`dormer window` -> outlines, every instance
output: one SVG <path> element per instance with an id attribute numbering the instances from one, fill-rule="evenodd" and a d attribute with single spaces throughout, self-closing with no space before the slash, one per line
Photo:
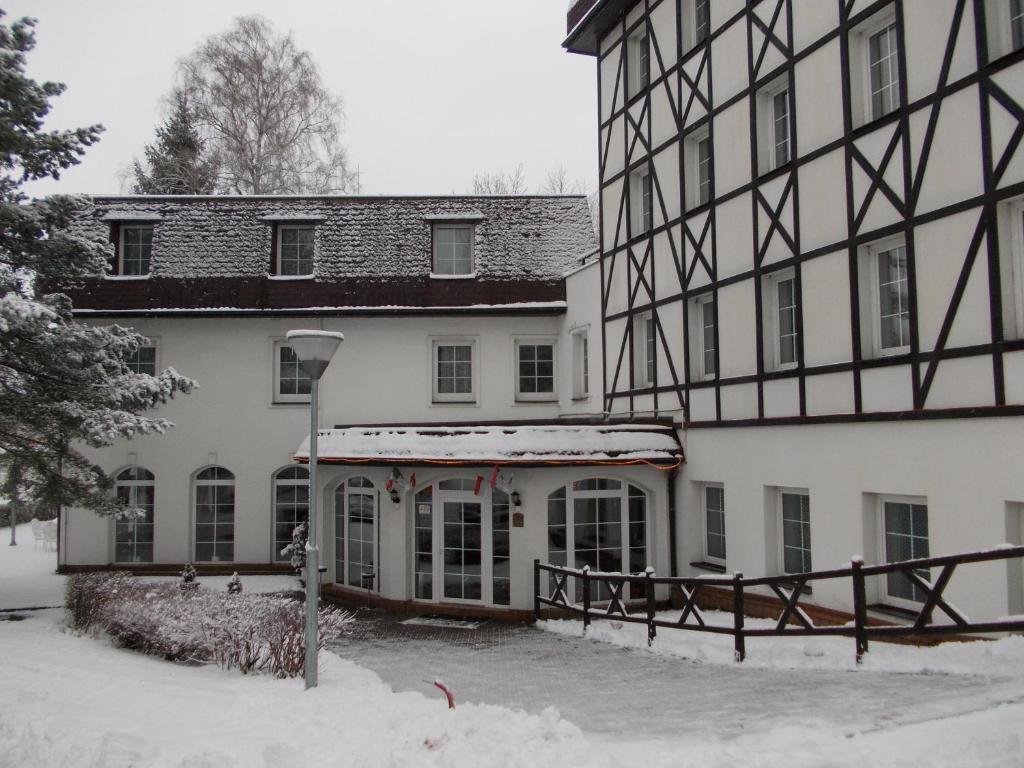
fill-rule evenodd
<path id="1" fill-rule="evenodd" d="M 473 260 L 474 225 L 462 223 L 434 223 L 433 228 L 433 274 L 447 276 L 453 275 L 468 276 L 472 275 L 474 267 Z"/>
<path id="2" fill-rule="evenodd" d="M 313 272 L 314 250 L 314 226 L 310 224 L 279 224 L 277 228 L 277 252 L 275 262 L 275 274 L 283 276 L 311 276 Z"/>
<path id="3" fill-rule="evenodd" d="M 118 245 L 117 274 L 124 276 L 147 276 L 150 272 L 153 235 L 153 224 L 121 224 L 120 229 L 120 235 Z"/>

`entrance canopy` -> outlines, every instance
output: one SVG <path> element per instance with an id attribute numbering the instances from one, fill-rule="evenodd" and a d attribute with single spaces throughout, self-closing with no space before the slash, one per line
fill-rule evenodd
<path id="1" fill-rule="evenodd" d="M 683 462 L 683 452 L 673 428 L 669 425 L 653 424 L 584 425 L 566 424 L 545 424 L 541 425 L 489 426 L 420 426 L 353 427 L 320 430 L 318 434 L 318 463 L 361 464 L 444 464 L 597 465 L 649 464 L 665 468 L 677 466 Z M 309 462 L 309 441 L 307 437 L 295 455 L 296 460 Z"/>

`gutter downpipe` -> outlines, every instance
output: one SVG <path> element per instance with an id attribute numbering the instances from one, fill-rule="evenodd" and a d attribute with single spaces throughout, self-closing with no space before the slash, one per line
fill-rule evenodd
<path id="1" fill-rule="evenodd" d="M 679 468 L 675 468 L 667 473 L 667 484 L 668 516 L 670 547 L 670 576 L 675 578 L 678 574 L 677 561 L 677 535 L 676 512 L 676 503 L 675 480 Z"/>

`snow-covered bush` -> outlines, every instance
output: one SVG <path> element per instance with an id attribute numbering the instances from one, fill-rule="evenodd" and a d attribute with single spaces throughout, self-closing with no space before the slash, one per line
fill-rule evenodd
<path id="1" fill-rule="evenodd" d="M 279 677 L 300 676 L 304 670 L 304 605 L 297 600 L 267 595 L 212 592 L 198 588 L 184 592 L 174 584 L 146 584 L 121 573 L 73 575 L 68 581 L 67 604 L 73 625 L 77 630 L 101 629 L 124 646 L 172 660 L 216 664 L 227 669 L 236 668 L 245 673 L 264 671 Z M 328 607 L 319 610 L 318 648 L 347 630 L 352 620 L 351 614 Z"/>

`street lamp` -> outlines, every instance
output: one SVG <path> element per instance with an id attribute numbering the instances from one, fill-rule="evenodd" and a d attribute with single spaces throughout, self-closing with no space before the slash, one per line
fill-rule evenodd
<path id="1" fill-rule="evenodd" d="M 316 480 L 318 425 L 318 397 L 319 381 L 338 347 L 344 339 L 343 333 L 317 330 L 296 330 L 287 332 L 286 340 L 311 381 L 310 420 L 308 530 L 306 549 L 306 605 L 305 642 L 305 689 L 317 686 L 319 571 L 319 553 L 317 542 Z"/>

